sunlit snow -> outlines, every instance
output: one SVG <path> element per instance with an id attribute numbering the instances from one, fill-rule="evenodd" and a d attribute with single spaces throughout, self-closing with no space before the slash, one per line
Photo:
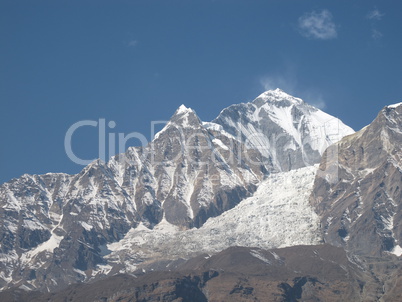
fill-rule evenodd
<path id="1" fill-rule="evenodd" d="M 181 230 L 164 220 L 152 230 L 144 227 L 131 230 L 121 241 L 108 245 L 108 249 L 113 252 L 106 257 L 112 261 L 117 258 L 125 261 L 127 265 L 133 265 L 135 261 L 158 257 L 158 259 L 172 259 L 180 257 L 186 258 L 198 253 L 214 253 L 231 246 L 244 246 L 266 248 L 272 248 L 296 245 L 306 245 L 317 244 L 321 242 L 319 231 L 319 218 L 309 204 L 308 199 L 312 188 L 317 166 L 312 166 L 284 173 L 273 174 L 263 181 L 253 196 L 244 200 L 234 208 L 217 217 L 211 218 L 199 229 Z M 133 260 L 133 255 L 138 256 Z"/>

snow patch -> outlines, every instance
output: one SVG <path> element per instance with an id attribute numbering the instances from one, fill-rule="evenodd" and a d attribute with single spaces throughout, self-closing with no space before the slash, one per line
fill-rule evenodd
<path id="1" fill-rule="evenodd" d="M 280 256 L 276 254 L 276 253 L 271 251 L 270 253 L 272 254 L 276 261 L 277 259 L 278 261 L 281 260 Z"/>
<path id="2" fill-rule="evenodd" d="M 25 253 L 21 256 L 21 261 L 25 262 L 29 261 L 40 253 L 45 251 L 48 252 L 52 253 L 53 252 L 55 248 L 59 247 L 61 240 L 65 237 L 63 236 L 57 236 L 56 234 L 52 233 L 52 235 L 48 241 L 42 243 L 32 250 Z"/>
<path id="3" fill-rule="evenodd" d="M 105 265 L 103 265 L 99 264 L 99 266 L 98 264 L 92 273 L 92 275 L 103 274 L 101 275 L 106 275 L 112 270 L 112 266 L 107 264 Z"/>
<path id="4" fill-rule="evenodd" d="M 402 105 L 402 102 L 394 104 L 393 104 L 386 106 L 389 108 L 393 108 L 393 109 L 398 107 Z"/>
<path id="5" fill-rule="evenodd" d="M 251 250 L 250 253 L 252 256 L 260 260 L 269 265 L 271 265 L 271 262 L 260 253 L 259 251 L 255 250 Z"/>
<path id="6" fill-rule="evenodd" d="M 84 228 L 86 231 L 91 231 L 93 228 L 93 226 L 88 224 L 89 223 L 84 222 L 80 222 L 80 223 Z"/>
<path id="7" fill-rule="evenodd" d="M 225 145 L 223 143 L 220 139 L 214 138 L 212 141 L 213 143 L 217 145 L 221 148 L 225 150 L 229 150 L 229 148 Z"/>
<path id="8" fill-rule="evenodd" d="M 393 254 L 399 257 L 402 256 L 402 248 L 398 245 L 396 245 L 391 252 Z"/>

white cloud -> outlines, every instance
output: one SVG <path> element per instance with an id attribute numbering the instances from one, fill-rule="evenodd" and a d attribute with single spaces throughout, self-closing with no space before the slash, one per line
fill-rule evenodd
<path id="1" fill-rule="evenodd" d="M 381 13 L 378 9 L 374 9 L 374 10 L 368 13 L 366 17 L 371 20 L 381 20 L 382 18 L 385 14 Z"/>
<path id="2" fill-rule="evenodd" d="M 318 12 L 314 11 L 310 13 L 307 13 L 300 17 L 298 21 L 299 31 L 300 29 L 301 34 L 309 38 L 325 40 L 332 39 L 337 37 L 337 33 L 336 26 L 333 20 L 332 14 L 327 10 L 324 9 Z"/>
<path id="3" fill-rule="evenodd" d="M 138 40 L 131 40 L 128 42 L 128 46 L 132 47 L 136 47 L 138 44 Z"/>

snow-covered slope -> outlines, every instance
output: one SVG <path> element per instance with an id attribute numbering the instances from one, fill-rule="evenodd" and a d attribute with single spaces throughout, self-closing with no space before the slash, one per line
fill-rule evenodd
<path id="1" fill-rule="evenodd" d="M 328 146 L 338 141 L 344 136 L 354 133 L 353 129 L 345 125 L 338 119 L 306 103 L 299 98 L 294 97 L 279 89 L 266 91 L 251 102 L 233 105 L 223 110 L 213 123 L 221 125 L 224 131 L 243 141 L 249 147 L 260 151 L 263 156 L 270 162 L 277 171 L 286 171 L 318 163 L 322 154 Z"/>
<path id="2" fill-rule="evenodd" d="M 164 220 L 153 229 L 149 229 L 144 226 L 130 230 L 121 241 L 107 245 L 110 254 L 105 257 L 111 265 L 115 262 L 124 265 L 120 268 L 120 272 L 131 272 L 153 261 L 170 260 L 178 258 L 188 258 L 200 253 L 214 253 L 225 249 L 231 246 L 242 246 L 266 248 L 285 247 L 295 245 L 306 245 L 317 244 L 321 242 L 319 231 L 319 219 L 308 202 L 316 172 L 318 166 L 313 166 L 287 172 L 272 174 L 262 182 L 253 196 L 244 200 L 234 208 L 217 217 L 211 218 L 200 228 L 183 231 Z"/>

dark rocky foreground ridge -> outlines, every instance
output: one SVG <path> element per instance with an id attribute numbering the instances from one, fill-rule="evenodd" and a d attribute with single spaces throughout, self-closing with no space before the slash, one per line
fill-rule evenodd
<path id="1" fill-rule="evenodd" d="M 10 290 L 0 293 L 0 300 L 5 302 L 18 301 L 35 301 L 39 302 L 52 301 L 56 302 L 61 301 L 165 301 L 272 301 L 377 301 L 377 292 L 382 290 L 375 277 L 367 270 L 361 268 L 359 264 L 353 263 L 342 248 L 337 248 L 326 244 L 317 246 L 301 246 L 270 250 L 265 250 L 240 247 L 233 247 L 212 256 L 202 255 L 180 264 L 168 271 L 151 272 L 136 276 L 121 274 L 88 284 L 72 285 L 61 291 L 54 293 L 26 292 L 18 289 Z M 402 297 L 397 284 L 393 284 L 383 301 L 397 301 Z"/>

